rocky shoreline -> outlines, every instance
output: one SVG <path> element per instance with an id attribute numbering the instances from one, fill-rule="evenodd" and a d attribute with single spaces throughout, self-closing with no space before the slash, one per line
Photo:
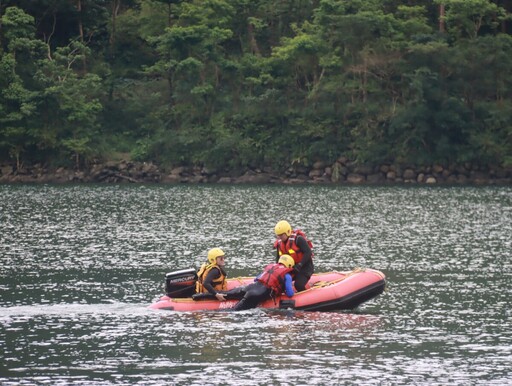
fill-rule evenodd
<path id="1" fill-rule="evenodd" d="M 36 165 L 17 170 L 10 165 L 0 165 L 0 183 L 152 183 L 175 184 L 183 183 L 254 184 L 335 184 L 358 185 L 411 184 L 442 185 L 512 185 L 512 167 L 507 168 L 498 166 L 484 167 L 470 164 L 445 166 L 438 164 L 425 166 L 386 164 L 376 166 L 358 165 L 341 156 L 334 164 L 327 165 L 322 162 L 317 162 L 310 167 L 300 166 L 291 166 L 282 174 L 269 169 L 249 169 L 236 173 L 225 173 L 200 167 L 177 167 L 167 171 L 152 163 L 140 163 L 128 161 L 110 162 L 92 165 L 88 170 L 76 171 L 71 169 L 61 168 L 53 170 L 40 165 Z"/>

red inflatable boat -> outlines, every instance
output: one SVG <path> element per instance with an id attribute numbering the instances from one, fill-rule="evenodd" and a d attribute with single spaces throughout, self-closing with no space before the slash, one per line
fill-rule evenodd
<path id="1" fill-rule="evenodd" d="M 291 298 L 283 294 L 262 303 L 258 307 L 272 309 L 290 309 L 310 311 L 328 311 L 352 309 L 382 293 L 385 287 L 385 276 L 382 272 L 371 269 L 357 269 L 347 272 L 334 272 L 314 274 L 308 283 L 308 290 L 297 293 Z M 233 308 L 239 300 L 232 300 L 220 301 L 206 297 L 201 300 L 195 300 L 190 297 L 194 292 L 196 277 L 195 270 L 189 269 L 166 274 L 166 289 L 167 295 L 160 298 L 156 303 L 152 304 L 149 308 L 162 310 L 185 311 L 220 310 Z M 251 277 L 228 279 L 228 290 L 252 283 L 255 279 Z"/>

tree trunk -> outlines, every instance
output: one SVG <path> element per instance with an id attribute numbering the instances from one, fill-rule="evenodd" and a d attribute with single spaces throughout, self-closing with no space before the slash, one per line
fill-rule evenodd
<path id="1" fill-rule="evenodd" d="M 256 39 L 254 35 L 254 25 L 251 23 L 249 23 L 248 26 L 248 35 L 251 49 L 251 53 L 254 54 L 258 56 L 260 56 L 260 52 Z"/>
<path id="2" fill-rule="evenodd" d="M 171 4 L 169 1 L 168 8 L 168 27 L 171 27 L 172 25 L 172 13 Z"/>
<path id="3" fill-rule="evenodd" d="M 113 47 L 115 43 L 116 37 L 116 25 L 117 17 L 121 4 L 121 0 L 113 0 L 112 3 L 112 16 L 111 20 L 112 24 L 111 27 L 111 31 L 109 40 L 111 52 L 113 51 Z"/>
<path id="4" fill-rule="evenodd" d="M 509 31 L 510 21 L 508 20 L 503 20 L 501 24 L 501 31 L 502 33 L 506 33 Z M 504 0 L 501 5 L 502 7 L 506 9 L 508 13 L 512 12 L 512 1 L 508 0 Z"/>
<path id="5" fill-rule="evenodd" d="M 2 19 L 0 16 L 0 52 L 2 52 L 3 51 L 1 47 L 2 47 Z M 2 0 L 0 0 L 0 15 L 3 15 L 3 8 L 4 6 Z"/>
<path id="6" fill-rule="evenodd" d="M 82 2 L 81 0 L 77 0 L 77 10 L 79 15 L 78 16 L 78 29 L 81 43 L 84 44 L 84 35 L 82 19 Z M 83 72 L 86 73 L 87 69 L 85 54 L 82 60 L 83 69 Z"/>
<path id="7" fill-rule="evenodd" d="M 439 7 L 439 32 L 444 33 L 445 33 L 446 29 L 445 28 L 445 8 L 444 4 L 440 4 Z"/>

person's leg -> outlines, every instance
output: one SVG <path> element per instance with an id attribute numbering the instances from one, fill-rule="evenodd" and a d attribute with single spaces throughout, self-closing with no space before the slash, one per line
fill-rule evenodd
<path id="1" fill-rule="evenodd" d="M 302 268 L 295 276 L 294 285 L 297 292 L 303 291 L 306 289 L 306 285 L 313 273 L 314 269 L 312 264 L 308 264 L 307 266 L 302 267 Z"/>
<path id="2" fill-rule="evenodd" d="M 226 295 L 226 300 L 239 300 L 243 298 L 245 294 L 245 286 L 240 286 L 242 287 L 237 287 L 228 291 L 218 291 L 218 293 Z M 207 293 L 199 293 L 192 295 L 192 299 L 195 300 L 216 299 L 216 295 L 211 293 L 205 292 Z"/>
<path id="3" fill-rule="evenodd" d="M 246 290 L 247 286 L 240 286 L 242 287 L 237 287 L 225 292 L 219 292 L 226 295 L 226 299 L 229 300 L 239 300 L 243 298 L 246 292 Z"/>
<path id="4" fill-rule="evenodd" d="M 266 299 L 270 296 L 270 289 L 265 286 L 259 282 L 255 282 L 246 288 L 246 292 L 243 298 L 235 305 L 234 310 L 237 311 L 244 310 L 257 307 L 258 304 Z"/>
<path id="5" fill-rule="evenodd" d="M 254 301 L 255 300 L 249 297 L 245 297 L 239 301 L 234 307 L 233 310 L 236 311 L 240 311 L 249 309 L 254 308 L 256 307 L 258 303 Z"/>

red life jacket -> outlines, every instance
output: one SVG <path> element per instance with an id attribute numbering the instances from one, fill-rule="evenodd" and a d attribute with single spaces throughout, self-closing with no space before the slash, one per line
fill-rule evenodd
<path id="1" fill-rule="evenodd" d="M 280 294 L 283 290 L 285 286 L 284 280 L 284 276 L 293 270 L 282 265 L 283 264 L 273 263 L 275 264 L 270 264 L 265 267 L 264 271 L 257 280 L 267 287 L 271 289 L 276 293 Z"/>
<path id="2" fill-rule="evenodd" d="M 287 240 L 284 244 L 280 239 L 276 240 L 275 245 L 274 243 L 274 248 L 278 249 L 279 256 L 286 254 L 290 255 L 294 260 L 296 264 L 300 263 L 302 259 L 304 254 L 296 244 L 296 239 L 299 235 L 304 238 L 308 244 L 310 248 L 313 248 L 313 245 L 311 241 L 307 239 L 306 234 L 302 231 L 297 229 L 293 231 L 289 238 Z"/>

